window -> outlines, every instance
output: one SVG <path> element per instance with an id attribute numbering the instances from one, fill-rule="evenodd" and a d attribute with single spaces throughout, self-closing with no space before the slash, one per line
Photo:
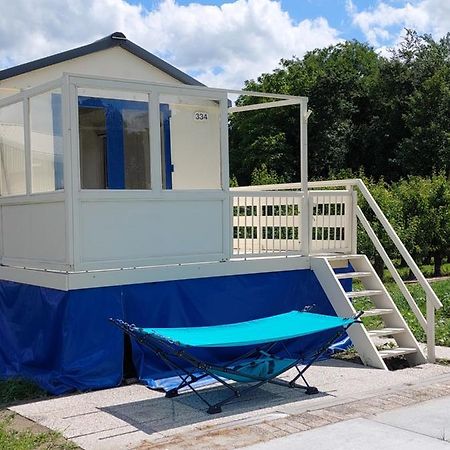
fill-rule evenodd
<path id="1" fill-rule="evenodd" d="M 150 170 L 150 154 L 148 101 L 146 95 L 134 94 L 118 95 L 114 92 L 102 92 L 85 89 L 78 96 L 79 114 L 80 172 L 82 189 L 151 189 Z"/>
<path id="2" fill-rule="evenodd" d="M 25 150 L 24 141 L 24 129 L 23 106 L 22 102 L 0 108 L 0 190 L 2 196 L 26 194 Z"/>
<path id="3" fill-rule="evenodd" d="M 61 105 L 61 94 L 60 89 L 30 98 L 30 137 L 31 159 L 32 193 L 45 192 L 50 192 L 60 190 L 64 188 L 63 168 L 63 151 L 62 128 Z"/>

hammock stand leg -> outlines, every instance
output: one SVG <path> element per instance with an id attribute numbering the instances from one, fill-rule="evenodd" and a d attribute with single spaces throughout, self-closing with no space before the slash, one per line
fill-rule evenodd
<path id="1" fill-rule="evenodd" d="M 215 379 L 234 393 L 230 398 L 240 397 L 240 394 L 238 390 L 214 374 L 207 370 L 209 369 L 200 367 L 203 364 L 195 365 L 192 362 L 197 360 L 192 357 L 188 357 L 184 352 L 175 356 L 190 362 L 196 368 L 204 371 L 204 374 L 198 377 L 194 375 L 192 371 L 189 371 L 171 360 L 164 351 L 159 351 L 158 356 L 169 366 L 174 369 L 186 373 L 185 377 L 178 375 L 182 381 L 177 387 L 170 390 L 166 393 L 166 398 L 173 398 L 179 395 L 178 390 L 183 387 L 187 387 L 203 402 L 208 406 L 208 411 L 213 411 L 215 405 L 212 405 L 191 385 L 200 379 L 209 375 Z M 155 350 L 146 342 L 141 342 L 153 350 Z"/>

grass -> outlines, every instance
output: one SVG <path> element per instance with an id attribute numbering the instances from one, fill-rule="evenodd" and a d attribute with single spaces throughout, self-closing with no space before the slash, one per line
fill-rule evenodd
<path id="1" fill-rule="evenodd" d="M 429 265 L 420 265 L 420 269 L 426 278 L 434 278 L 434 265 Z M 398 267 L 398 264 L 396 264 L 396 268 L 400 275 L 403 280 L 408 280 L 410 272 L 408 267 Z M 450 276 L 450 262 L 442 265 L 441 268 L 441 272 L 443 277 Z M 384 275 L 384 279 L 387 281 L 392 280 L 390 272 L 385 268 Z M 398 263 L 400 261 L 394 261 L 394 263 Z"/>
<path id="2" fill-rule="evenodd" d="M 443 304 L 442 308 L 436 312 L 436 344 L 450 347 L 450 279 L 431 282 L 432 287 Z M 414 314 L 396 284 L 388 281 L 385 285 L 403 316 L 417 339 L 421 342 L 426 342 L 426 334 L 418 322 Z M 416 283 L 408 285 L 408 288 L 425 317 L 426 317 L 426 297 L 421 287 Z M 382 320 L 378 317 L 363 318 L 364 323 L 368 329 L 380 328 L 382 324 Z M 364 298 L 354 300 L 354 305 L 357 310 L 363 310 L 373 307 L 371 300 Z M 358 288 L 357 284 L 354 285 Z"/>
<path id="3" fill-rule="evenodd" d="M 36 431 L 37 425 L 18 415 L 2 409 L 12 404 L 22 401 L 26 401 L 40 398 L 44 398 L 48 395 L 34 383 L 20 378 L 15 378 L 6 380 L 0 380 L 0 450 L 35 450 L 53 449 L 70 450 L 79 448 L 76 445 L 64 439 L 59 433 L 47 430 L 43 427 L 39 427 Z"/>
<path id="4" fill-rule="evenodd" d="M 76 445 L 64 440 L 59 433 L 50 431 L 37 433 L 30 430 L 17 430 L 14 426 L 14 414 L 11 414 L 0 420 L 0 448 L 3 450 L 36 450 L 53 449 L 70 450 L 79 448 Z"/>
<path id="5" fill-rule="evenodd" d="M 13 403 L 25 400 L 30 400 L 45 397 L 47 394 L 34 383 L 25 379 L 17 378 L 4 380 L 0 379 L 0 406 L 7 406 Z"/>

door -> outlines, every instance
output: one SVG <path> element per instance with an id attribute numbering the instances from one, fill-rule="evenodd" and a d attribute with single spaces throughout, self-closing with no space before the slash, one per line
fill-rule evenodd
<path id="1" fill-rule="evenodd" d="M 150 170 L 150 151 L 148 106 L 146 102 L 90 97 L 79 97 L 80 162 L 81 184 L 82 189 L 151 189 Z M 168 105 L 161 105 L 161 149 L 163 188 L 172 189 L 172 170 L 170 140 L 170 111 Z"/>

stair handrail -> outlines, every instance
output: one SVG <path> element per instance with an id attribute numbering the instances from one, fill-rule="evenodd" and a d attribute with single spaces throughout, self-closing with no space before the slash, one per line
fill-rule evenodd
<path id="1" fill-rule="evenodd" d="M 362 179 L 346 179 L 344 180 L 329 180 L 313 182 L 308 183 L 309 188 L 332 187 L 339 187 L 356 186 L 359 190 L 380 222 L 389 237 L 396 247 L 406 263 L 427 295 L 427 297 L 435 309 L 440 309 L 443 305 L 427 280 L 406 248 L 394 229 L 377 203 Z M 292 183 L 296 185 L 298 183 Z M 286 185 L 283 187 L 286 189 Z"/>
<path id="2" fill-rule="evenodd" d="M 394 265 L 368 220 L 359 206 L 356 206 L 356 215 L 363 226 L 365 230 L 392 276 L 419 322 L 425 332 L 427 332 L 427 321 L 421 311 L 400 275 Z"/>
<path id="3" fill-rule="evenodd" d="M 435 309 L 440 309 L 443 305 L 429 283 L 406 248 L 401 240 L 375 200 L 369 190 L 361 179 L 356 179 L 356 185 L 367 202 L 373 211 L 391 240 L 412 272 L 415 276 L 418 282 L 424 290 L 433 305 Z"/>

